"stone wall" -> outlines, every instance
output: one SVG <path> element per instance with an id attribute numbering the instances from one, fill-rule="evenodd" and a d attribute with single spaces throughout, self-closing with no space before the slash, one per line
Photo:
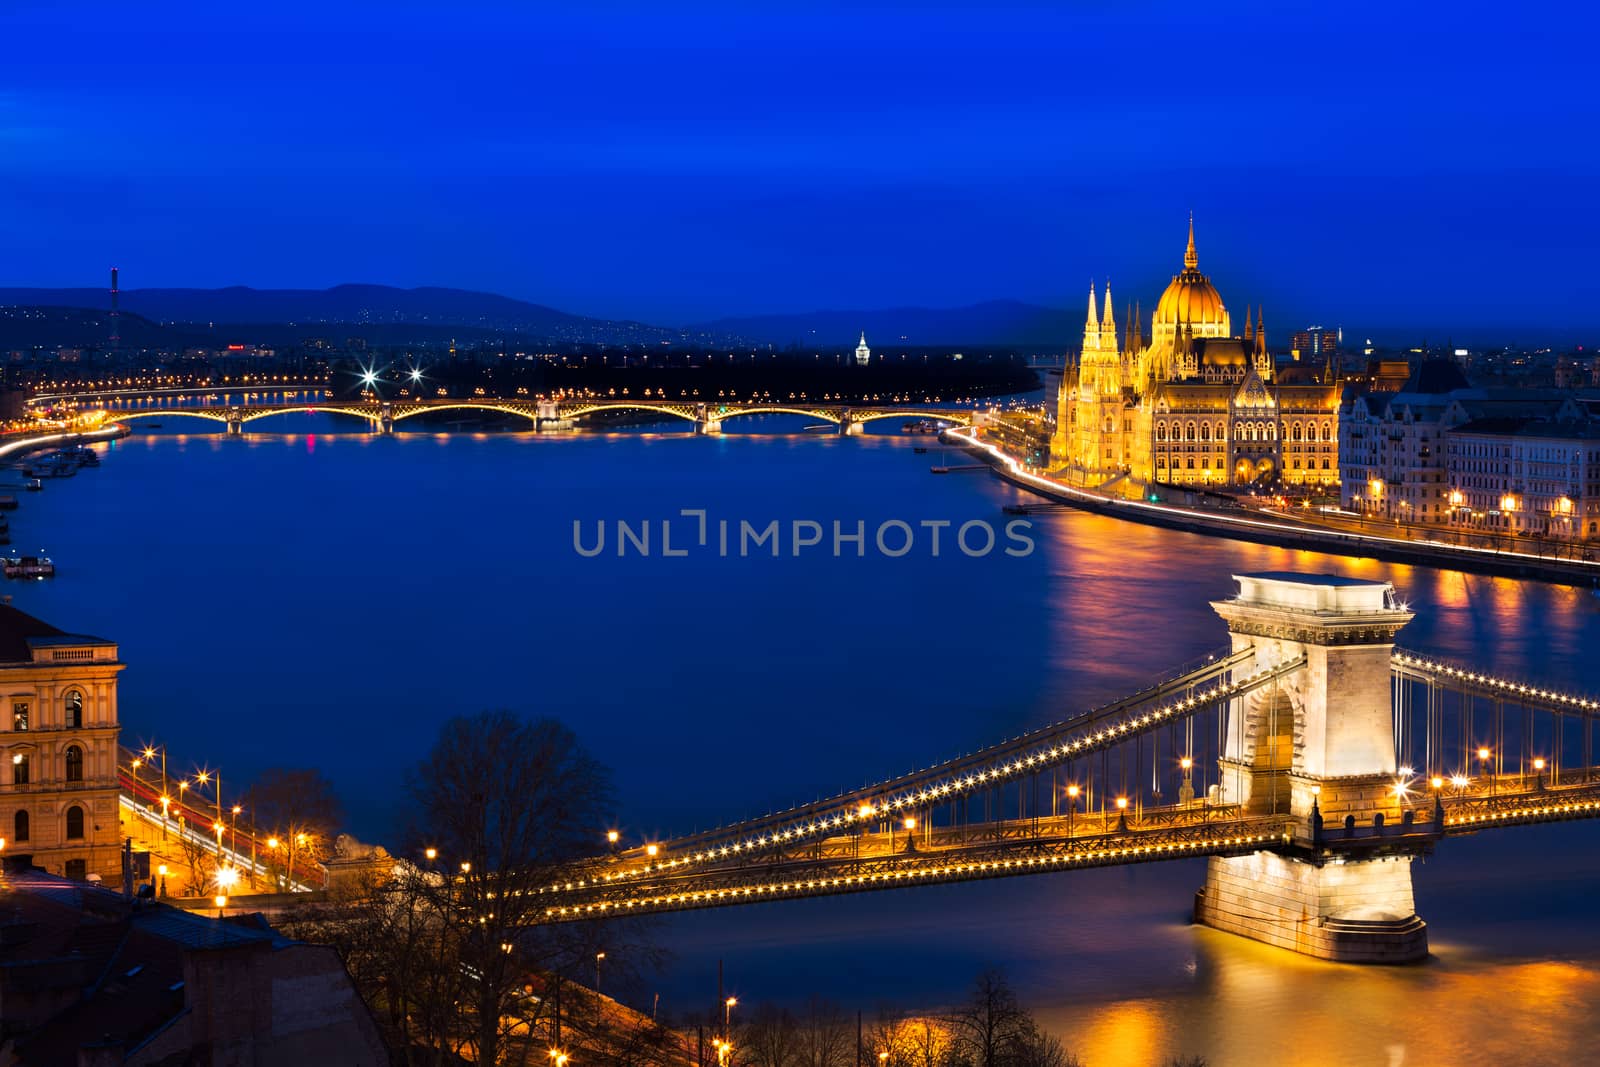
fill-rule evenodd
<path id="1" fill-rule="evenodd" d="M 1426 925 L 1415 915 L 1409 856 L 1320 865 L 1261 851 L 1245 857 L 1212 857 L 1206 882 L 1196 899 L 1195 921 L 1212 927 L 1322 959 L 1346 962 L 1379 963 L 1411 962 L 1427 956 Z"/>

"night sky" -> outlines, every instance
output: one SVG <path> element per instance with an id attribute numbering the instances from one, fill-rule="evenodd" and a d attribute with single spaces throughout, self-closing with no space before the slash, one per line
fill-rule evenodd
<path id="1" fill-rule="evenodd" d="M 1594 9 L 1519 4 L 1414 11 L 1414 5 L 1143 4 L 710 6 L 507 3 L 53 3 L 4 0 L 0 27 L 0 285 L 98 285 L 114 263 L 127 286 L 322 286 L 352 281 L 487 289 L 581 313 L 677 324 L 725 315 L 835 307 L 953 306 L 997 297 L 1076 307 L 1092 275 L 1149 304 L 1180 265 L 1186 217 L 1195 211 L 1201 261 L 1233 309 L 1264 301 L 1273 325 L 1339 322 L 1360 333 L 1407 327 L 1460 336 L 1502 328 L 1600 333 L 1596 203 L 1600 118 Z"/>

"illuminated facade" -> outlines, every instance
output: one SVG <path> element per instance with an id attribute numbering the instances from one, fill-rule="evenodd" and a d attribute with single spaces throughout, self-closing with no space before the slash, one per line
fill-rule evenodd
<path id="1" fill-rule="evenodd" d="M 871 352 L 865 340 L 864 330 L 861 334 L 859 343 L 855 353 L 856 364 L 860 366 L 867 366 L 870 362 Z"/>
<path id="2" fill-rule="evenodd" d="M 1175 276 L 1156 306 L 1147 343 L 1138 307 L 1130 312 L 1125 340 L 1119 345 L 1109 284 L 1100 310 L 1092 283 L 1081 357 L 1061 378 L 1051 456 L 1052 466 L 1091 486 L 1122 480 L 1195 486 L 1278 482 L 1300 486 L 1338 485 L 1337 436 L 1339 393 L 1331 364 L 1323 369 L 1300 367 L 1281 375 L 1267 346 L 1263 315 L 1246 316 L 1243 336 L 1235 336 L 1230 314 L 1210 279 L 1200 272 L 1191 221 L 1183 271 Z"/>
<path id="3" fill-rule="evenodd" d="M 0 695 L 4 702 L 0 720 L 0 838 L 4 838 L 4 856 L 31 855 L 33 864 L 55 874 L 80 879 L 96 873 L 111 884 L 120 884 L 119 819 L 117 776 L 117 675 L 122 668 L 116 644 L 99 638 L 65 633 L 7 604 L 0 604 Z"/>

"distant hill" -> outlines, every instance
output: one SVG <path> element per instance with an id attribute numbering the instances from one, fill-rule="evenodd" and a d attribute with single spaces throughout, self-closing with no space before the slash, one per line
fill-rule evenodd
<path id="1" fill-rule="evenodd" d="M 321 290 L 261 289 L 240 286 L 217 289 L 158 288 L 122 290 L 120 309 L 158 323 L 205 324 L 275 323 L 300 326 L 404 324 L 442 328 L 458 327 L 497 332 L 509 331 L 535 338 L 574 343 L 620 344 L 705 343 L 714 340 L 688 331 L 658 327 L 627 320 L 593 319 L 494 294 L 439 287 L 407 289 L 375 285 L 349 284 Z M 0 288 L 0 306 L 59 306 L 92 309 L 106 309 L 109 297 L 104 289 Z"/>
<path id="2" fill-rule="evenodd" d="M 737 336 L 781 346 L 792 344 L 828 347 L 853 346 L 864 329 L 869 346 L 901 344 L 909 346 L 939 346 L 979 344 L 1058 349 L 1075 348 L 1081 339 L 1084 313 L 1001 299 L 947 310 L 912 307 L 858 311 L 826 310 L 804 313 L 725 318 L 693 325 L 689 329 Z"/>
<path id="3" fill-rule="evenodd" d="M 0 349 L 63 348 L 102 348 L 110 336 L 109 313 L 80 307 L 8 306 L 0 300 Z M 161 325 L 139 315 L 124 312 L 120 317 L 118 331 L 124 347 L 130 349 L 154 348 L 177 349 L 202 345 L 207 342 L 190 335 L 180 328 Z"/>

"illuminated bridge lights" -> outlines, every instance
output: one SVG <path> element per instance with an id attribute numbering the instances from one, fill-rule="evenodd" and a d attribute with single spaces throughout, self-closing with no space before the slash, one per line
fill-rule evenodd
<path id="1" fill-rule="evenodd" d="M 962 880 L 1067 869 L 1074 866 L 1099 865 L 1237 850 L 1250 847 L 1292 843 L 1292 835 L 1288 831 L 1211 837 L 1190 841 L 1152 842 L 1047 855 L 984 860 L 965 860 L 925 867 L 766 882 L 752 885 L 688 889 L 617 900 L 546 908 L 544 918 L 551 921 L 582 918 L 615 910 L 667 910 L 743 903 L 752 899 L 769 899 L 882 888 L 940 880 Z"/>
<path id="2" fill-rule="evenodd" d="M 1509 679 L 1472 671 L 1444 662 L 1423 657 L 1413 653 L 1397 650 L 1391 656 L 1393 664 L 1423 673 L 1442 676 L 1511 693 L 1533 697 L 1551 704 L 1583 710 L 1600 710 L 1600 699 L 1568 694 Z"/>
<path id="3" fill-rule="evenodd" d="M 614 880 L 642 878 L 662 870 L 674 870 L 773 846 L 779 840 L 786 842 L 815 839 L 841 827 L 869 822 L 892 812 L 927 805 L 928 800 L 964 794 L 983 786 L 1019 776 L 1030 770 L 1086 755 L 1097 748 L 1158 726 L 1198 708 L 1232 699 L 1303 665 L 1306 659 L 1302 656 L 1227 682 L 1220 682 L 1205 691 L 1175 698 L 1151 711 L 1135 714 L 1071 741 L 1057 741 L 1028 754 L 1034 762 L 1011 756 L 987 767 L 960 773 L 943 781 L 909 787 L 871 801 L 858 800 L 862 792 L 876 793 L 888 786 L 873 786 L 842 799 L 840 808 L 788 826 L 764 829 L 757 836 L 614 873 Z M 673 851 L 672 841 L 660 844 L 663 851 Z"/>

